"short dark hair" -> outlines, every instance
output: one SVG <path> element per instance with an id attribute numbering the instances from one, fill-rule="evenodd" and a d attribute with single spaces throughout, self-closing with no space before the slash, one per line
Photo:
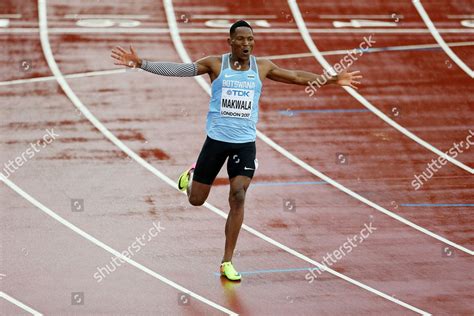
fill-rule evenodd
<path id="1" fill-rule="evenodd" d="M 252 31 L 253 33 L 253 30 L 249 23 L 243 20 L 240 20 L 236 22 L 230 27 L 230 36 L 232 37 L 238 27 L 249 27 Z"/>

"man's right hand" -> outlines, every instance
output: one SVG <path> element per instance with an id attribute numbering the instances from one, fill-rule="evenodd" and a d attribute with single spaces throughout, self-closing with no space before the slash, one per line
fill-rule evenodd
<path id="1" fill-rule="evenodd" d="M 132 68 L 140 68 L 142 63 L 141 59 L 138 56 L 131 44 L 130 47 L 130 52 L 128 52 L 119 46 L 116 47 L 112 50 L 111 57 L 115 59 L 116 60 L 115 65 L 123 65 Z"/>

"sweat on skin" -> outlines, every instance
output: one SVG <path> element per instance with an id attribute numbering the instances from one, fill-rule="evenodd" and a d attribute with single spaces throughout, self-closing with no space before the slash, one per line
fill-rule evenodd
<path id="1" fill-rule="evenodd" d="M 54 141 L 60 135 L 55 133 L 54 129 L 46 129 L 46 134 L 42 138 L 38 140 L 34 143 L 30 143 L 30 147 L 24 151 L 13 160 L 8 160 L 8 162 L 3 164 L 4 166 L 2 174 L 7 178 L 26 163 L 28 160 L 33 158 L 36 154 L 36 153 L 40 152 L 41 148 L 45 148 L 46 146 Z"/>

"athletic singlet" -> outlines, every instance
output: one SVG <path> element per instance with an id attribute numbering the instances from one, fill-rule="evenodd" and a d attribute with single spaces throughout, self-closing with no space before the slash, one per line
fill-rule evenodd
<path id="1" fill-rule="evenodd" d="M 256 137 L 256 124 L 258 120 L 258 105 L 262 87 L 262 82 L 260 81 L 256 59 L 254 56 L 250 56 L 250 68 L 246 71 L 239 71 L 233 70 L 230 66 L 230 53 L 222 55 L 221 71 L 219 75 L 211 84 L 212 92 L 206 126 L 207 135 L 212 139 L 231 143 L 242 143 L 255 141 Z"/>

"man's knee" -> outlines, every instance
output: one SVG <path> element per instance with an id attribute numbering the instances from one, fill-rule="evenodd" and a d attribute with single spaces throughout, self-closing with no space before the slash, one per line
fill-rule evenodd
<path id="1" fill-rule="evenodd" d="M 205 200 L 206 199 L 199 196 L 193 195 L 191 194 L 188 198 L 190 204 L 194 206 L 200 206 L 204 204 Z"/>
<path id="2" fill-rule="evenodd" d="M 240 204 L 243 204 L 245 201 L 246 190 L 243 188 L 238 188 L 240 189 L 231 190 L 229 198 L 229 201 L 232 202 Z"/>
<path id="3" fill-rule="evenodd" d="M 191 205 L 196 206 L 200 206 L 204 204 L 209 194 L 211 186 L 206 184 L 198 183 L 200 182 L 193 181 L 191 187 L 189 187 L 188 196 L 188 200 Z"/>

